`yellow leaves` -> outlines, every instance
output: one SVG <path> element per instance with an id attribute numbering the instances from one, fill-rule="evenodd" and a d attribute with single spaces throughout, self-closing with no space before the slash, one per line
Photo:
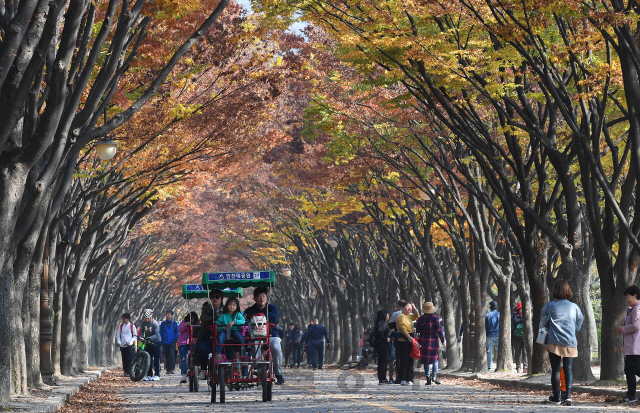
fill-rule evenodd
<path id="1" fill-rule="evenodd" d="M 200 114 L 199 105 L 195 104 L 190 105 L 186 105 L 181 103 L 176 103 L 173 107 L 169 112 L 169 116 L 172 118 L 182 119 L 189 116 L 193 114 Z"/>

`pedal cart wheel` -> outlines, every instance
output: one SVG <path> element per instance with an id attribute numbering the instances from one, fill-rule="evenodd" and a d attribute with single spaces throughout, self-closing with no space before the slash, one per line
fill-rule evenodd
<path id="1" fill-rule="evenodd" d="M 226 375 L 225 366 L 220 366 L 218 372 L 218 377 L 220 392 L 220 403 L 225 403 L 226 378 L 225 375 Z"/>
<path id="2" fill-rule="evenodd" d="M 269 391 L 268 386 L 268 373 L 267 368 L 266 366 L 262 366 L 261 371 L 261 376 L 262 396 L 262 400 L 263 402 L 267 402 L 269 400 L 268 395 Z"/>

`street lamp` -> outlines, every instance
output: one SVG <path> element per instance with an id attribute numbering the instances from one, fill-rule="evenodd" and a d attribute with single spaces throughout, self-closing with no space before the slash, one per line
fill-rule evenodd
<path id="1" fill-rule="evenodd" d="M 97 143 L 96 147 L 98 156 L 102 160 L 110 160 L 115 156 L 116 152 L 116 147 L 117 147 L 116 143 L 110 140 L 105 138 Z"/>
<path id="2" fill-rule="evenodd" d="M 119 256 L 118 256 L 116 260 L 119 265 L 121 266 L 125 265 L 128 261 L 126 257 L 121 255 Z"/>
<path id="3" fill-rule="evenodd" d="M 292 270 L 288 267 L 287 267 L 282 270 L 282 274 L 286 277 L 290 277 L 292 273 Z"/>
<path id="4" fill-rule="evenodd" d="M 336 237 L 332 236 L 327 238 L 327 242 L 332 249 L 333 249 L 337 248 L 338 244 L 338 241 Z"/>
<path id="5" fill-rule="evenodd" d="M 418 194 L 421 200 L 426 201 L 430 199 L 429 195 L 425 192 L 422 189 L 418 188 Z M 430 188 L 430 190 L 431 194 L 435 196 L 436 195 L 436 191 L 434 188 Z"/>

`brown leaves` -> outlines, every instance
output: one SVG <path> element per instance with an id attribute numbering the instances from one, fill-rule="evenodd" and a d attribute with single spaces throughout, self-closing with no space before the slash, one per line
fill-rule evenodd
<path id="1" fill-rule="evenodd" d="M 135 384 L 128 378 L 123 376 L 121 368 L 104 372 L 99 379 L 86 385 L 77 393 L 58 411 L 61 413 L 85 413 L 90 411 L 96 413 L 117 413 L 122 412 L 125 406 L 129 406 L 131 401 L 118 392 L 124 387 Z"/>

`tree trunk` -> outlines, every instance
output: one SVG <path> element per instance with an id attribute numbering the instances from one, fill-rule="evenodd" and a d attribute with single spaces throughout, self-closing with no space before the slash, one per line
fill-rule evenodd
<path id="1" fill-rule="evenodd" d="M 591 367 L 591 352 L 590 343 L 591 329 L 595 324 L 592 305 L 590 297 L 590 278 L 588 266 L 580 271 L 581 266 L 574 261 L 563 257 L 563 263 L 560 268 L 563 274 L 562 267 L 570 269 L 573 276 L 568 280 L 573 293 L 574 293 L 573 300 L 580 308 L 584 316 L 584 320 L 581 330 L 576 333 L 578 345 L 578 356 L 573 363 L 574 381 L 591 382 L 595 381 L 595 377 L 592 372 Z"/>
<path id="2" fill-rule="evenodd" d="M 533 336 L 535 337 L 539 329 L 542 309 L 548 301 L 548 293 L 546 283 L 548 240 L 540 231 L 540 234 L 536 234 L 534 226 L 528 226 L 526 236 L 526 247 L 522 250 L 527 251 L 534 251 L 534 254 L 525 254 L 524 259 L 531 292 L 531 320 Z M 533 341 L 533 346 L 531 358 L 529 360 L 529 375 L 545 373 L 545 361 L 547 357 L 546 347 Z M 523 315 L 527 310 L 523 307 Z"/>
<path id="3" fill-rule="evenodd" d="M 61 374 L 67 376 L 73 376 L 77 374 L 77 370 L 73 367 L 76 365 L 77 354 L 76 341 L 75 309 L 75 303 L 68 294 L 64 294 L 62 310 L 60 354 L 60 366 Z"/>
<path id="4" fill-rule="evenodd" d="M 11 306 L 9 314 L 10 324 L 10 332 L 11 370 L 11 391 L 15 394 L 28 394 L 26 356 L 26 352 L 24 338 L 24 329 L 23 308 L 26 280 L 19 276 L 13 278 L 11 293 Z"/>
<path id="5" fill-rule="evenodd" d="M 499 285 L 498 291 L 499 297 L 500 327 L 498 351 L 496 365 L 496 371 L 506 371 L 510 372 L 512 368 L 511 333 L 511 316 L 512 312 L 511 307 L 511 277 L 497 277 Z"/>
<path id="6" fill-rule="evenodd" d="M 461 362 L 459 356 L 458 344 L 457 339 L 455 321 L 455 309 L 453 303 L 453 297 L 451 293 L 451 289 L 446 287 L 450 285 L 446 280 L 441 267 L 436 260 L 430 245 L 425 243 L 423 249 L 430 266 L 440 293 L 439 295 L 441 299 L 442 305 L 441 313 L 443 321 L 447 346 L 447 364 L 446 368 L 450 370 L 458 370 L 461 366 Z"/>
<path id="7" fill-rule="evenodd" d="M 0 314 L 12 314 L 12 281 L 13 277 L 12 270 L 13 266 L 12 262 L 13 258 L 9 253 L 15 227 L 17 211 L 23 192 L 28 170 L 20 164 L 15 164 L 3 161 L 0 170 L 0 278 Z M 0 337 L 0 403 L 10 403 L 11 375 L 12 342 L 11 333 L 12 329 L 10 316 L 0 317 L 0 331 L 4 332 Z"/>

